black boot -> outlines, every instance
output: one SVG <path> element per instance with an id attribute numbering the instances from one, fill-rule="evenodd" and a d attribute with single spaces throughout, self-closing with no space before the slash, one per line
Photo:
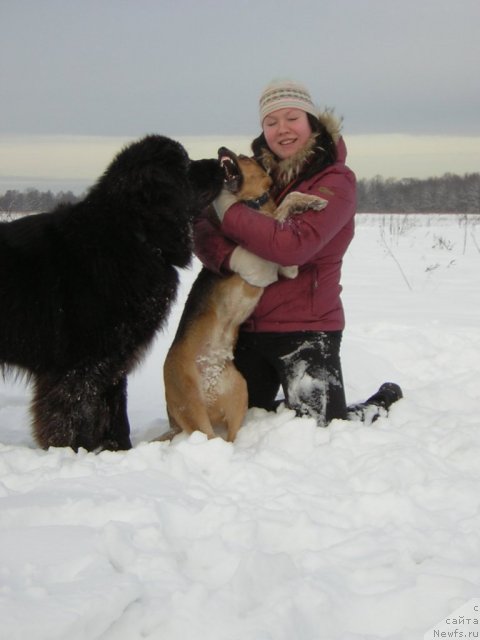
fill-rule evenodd
<path id="1" fill-rule="evenodd" d="M 391 405 L 395 402 L 403 397 L 402 389 L 396 383 L 386 382 L 381 385 L 378 391 L 369 398 L 363 403 L 358 404 L 347 407 L 347 415 L 349 420 L 360 420 L 366 424 L 371 424 L 377 420 L 380 416 L 386 416 Z"/>
<path id="2" fill-rule="evenodd" d="M 376 393 L 366 400 L 365 404 L 370 405 L 374 405 L 382 407 L 388 410 L 392 404 L 402 398 L 403 396 L 402 390 L 398 384 L 390 382 L 387 382 L 382 384 Z"/>

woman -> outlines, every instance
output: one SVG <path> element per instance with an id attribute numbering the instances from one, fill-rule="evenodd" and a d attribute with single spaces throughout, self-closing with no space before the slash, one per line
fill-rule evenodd
<path id="1" fill-rule="evenodd" d="M 340 133 L 340 123 L 331 112 L 318 113 L 306 88 L 293 81 L 277 81 L 267 86 L 260 97 L 260 120 L 263 133 L 251 143 L 254 156 L 271 175 L 275 200 L 278 205 L 289 192 L 296 191 L 322 197 L 329 202 L 323 211 L 310 210 L 293 216 L 283 225 L 237 201 L 225 188 L 213 204 L 219 221 L 206 214 L 197 219 L 194 229 L 195 252 L 206 267 L 219 273 L 236 272 L 251 284 L 266 288 L 255 311 L 241 328 L 234 356 L 235 364 L 247 381 L 250 406 L 274 410 L 279 386 L 283 388 L 286 405 L 301 415 L 313 416 L 322 427 L 335 418 L 345 419 L 349 413 L 346 404 L 340 357 L 340 344 L 345 323 L 340 284 L 342 259 L 354 235 L 354 218 L 356 207 L 356 182 L 354 173 L 345 165 L 346 148 Z M 367 403 L 386 408 L 401 396 L 400 387 L 387 382 Z M 271 263 L 300 266 L 296 279 L 279 278 Z M 251 258 L 252 253 L 264 259 L 260 267 Z M 365 404 L 355 408 L 357 416 L 364 414 Z"/>

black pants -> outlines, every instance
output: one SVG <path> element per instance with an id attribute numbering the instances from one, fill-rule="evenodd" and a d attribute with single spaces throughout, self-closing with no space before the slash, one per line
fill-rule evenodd
<path id="1" fill-rule="evenodd" d="M 259 333 L 241 332 L 235 350 L 235 365 L 247 381 L 250 407 L 259 407 L 270 411 L 276 409 L 275 401 L 280 385 L 283 389 L 286 405 L 296 411 L 297 415 L 305 415 L 315 417 L 319 426 L 325 426 L 334 418 L 347 419 L 347 410 L 340 359 L 341 331 L 329 332 Z"/>

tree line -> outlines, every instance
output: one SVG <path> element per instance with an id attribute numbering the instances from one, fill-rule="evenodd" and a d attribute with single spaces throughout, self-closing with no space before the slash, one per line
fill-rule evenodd
<path id="1" fill-rule="evenodd" d="M 426 179 L 385 179 L 379 176 L 372 179 L 363 179 L 358 181 L 358 211 L 372 213 L 480 213 L 480 173 L 466 174 L 462 176 L 448 173 L 440 177 L 434 177 Z"/>
<path id="2" fill-rule="evenodd" d="M 380 176 L 370 179 L 362 179 L 358 181 L 358 212 L 383 213 L 480 213 L 480 173 L 466 174 L 462 176 L 448 173 L 442 176 L 425 179 L 408 178 L 404 179 L 385 179 Z M 49 211 L 59 204 L 69 202 L 74 203 L 82 199 L 84 195 L 76 196 L 72 191 L 61 191 L 55 194 L 50 191 L 43 192 L 33 188 L 23 191 L 9 190 L 0 196 L 0 213 Z"/>
<path id="3" fill-rule="evenodd" d="M 7 190 L 4 194 L 0 196 L 0 212 L 8 213 L 15 212 L 32 212 L 49 211 L 59 204 L 66 203 L 74 203 L 82 199 L 83 196 L 77 196 L 71 191 L 62 191 L 54 193 L 50 190 L 45 192 L 30 188 L 23 191 L 13 190 Z"/>

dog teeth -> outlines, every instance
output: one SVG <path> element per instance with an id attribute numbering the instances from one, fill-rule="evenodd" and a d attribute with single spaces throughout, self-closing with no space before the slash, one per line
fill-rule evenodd
<path id="1" fill-rule="evenodd" d="M 225 173 L 228 179 L 232 178 L 237 172 L 237 167 L 235 163 L 232 159 L 227 156 L 221 158 L 219 162 Z"/>

